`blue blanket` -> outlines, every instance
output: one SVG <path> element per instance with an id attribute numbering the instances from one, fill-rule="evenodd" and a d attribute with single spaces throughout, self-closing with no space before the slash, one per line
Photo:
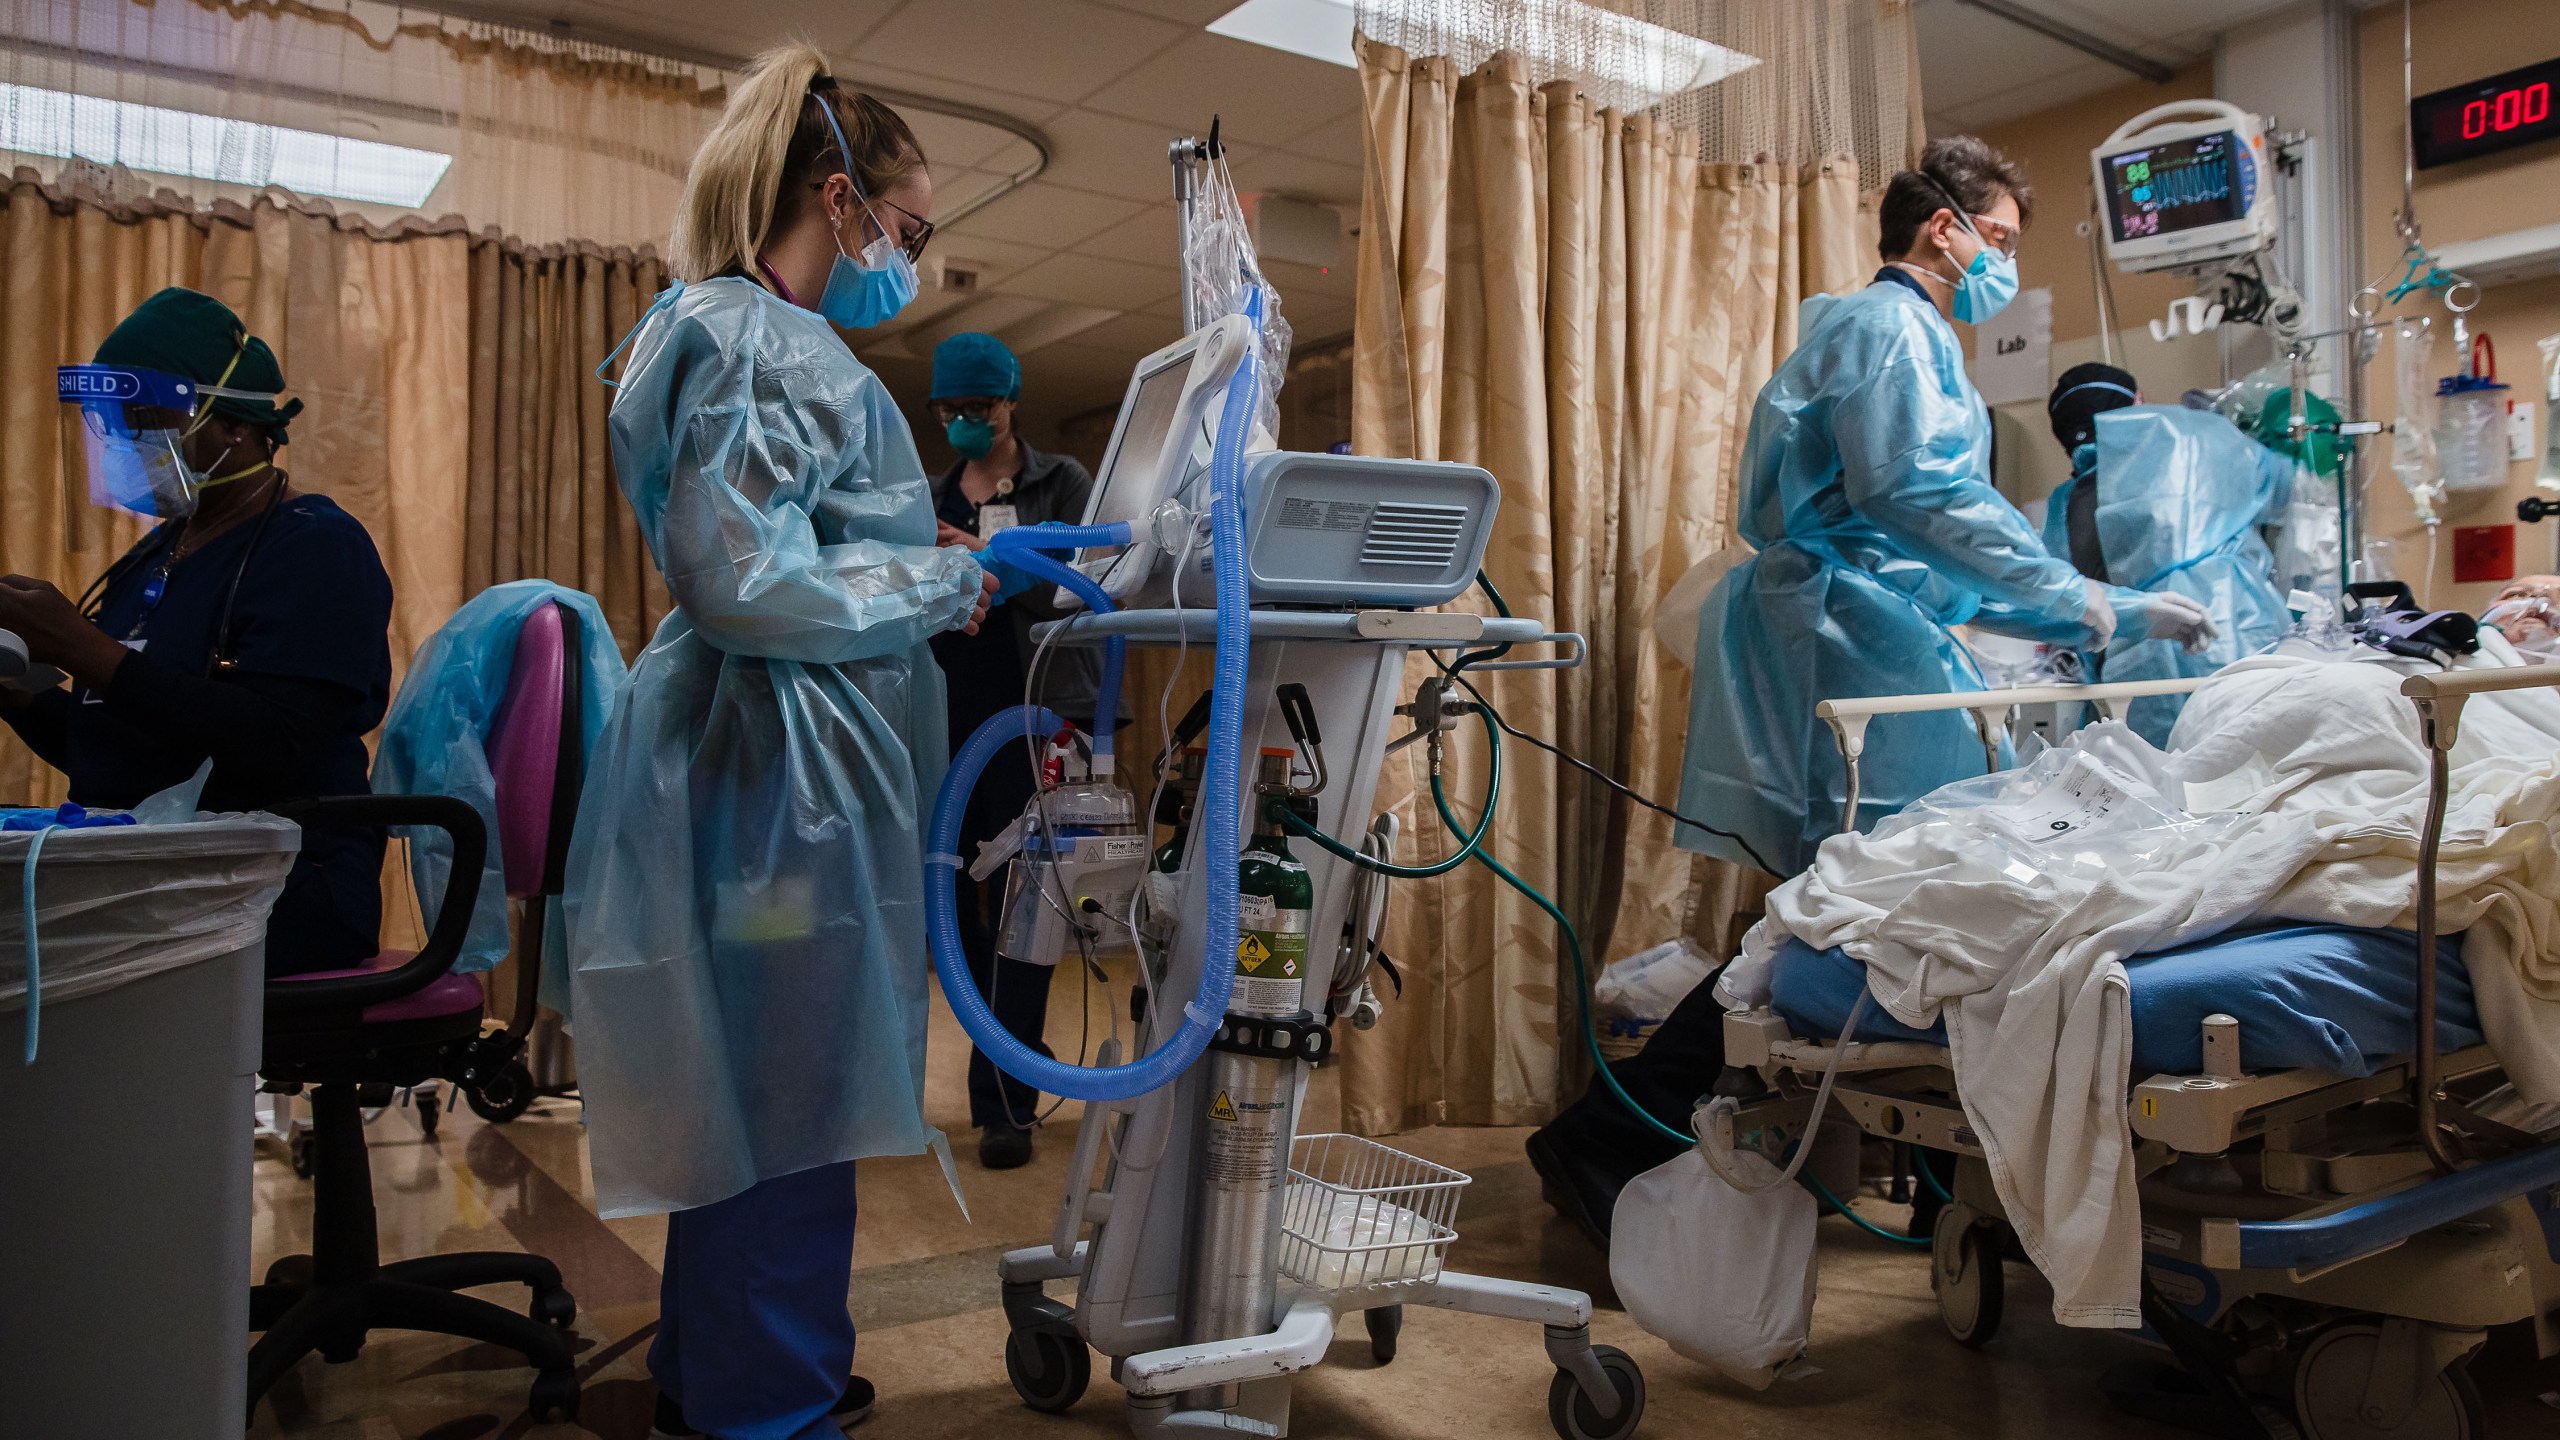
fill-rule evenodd
<path id="1" fill-rule="evenodd" d="M 2133 1075 L 2192 1074 L 2202 1069 L 2200 1024 L 2208 1014 L 2229 1014 L 2241 1022 L 2242 1064 L 2251 1071 L 2311 1067 L 2346 1076 L 2369 1075 L 2379 1061 L 2414 1049 L 2416 937 L 2410 932 L 2325 925 L 2296 925 L 2240 932 L 2127 959 L 2133 1026 Z M 1800 1035 L 1836 1037 L 1867 978 L 1863 964 L 1839 950 L 1821 951 L 1791 940 L 1772 966 L 1773 1006 Z M 2483 1042 L 2458 934 L 2438 939 L 2438 1047 L 2447 1052 Z M 1924 1031 L 1901 1024 L 1870 1001 L 1854 1038 L 1947 1043 L 1943 1020 Z"/>

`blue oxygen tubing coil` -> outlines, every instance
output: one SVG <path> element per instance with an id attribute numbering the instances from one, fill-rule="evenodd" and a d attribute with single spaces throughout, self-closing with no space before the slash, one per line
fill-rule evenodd
<path id="1" fill-rule="evenodd" d="M 1136 1060 L 1107 1068 L 1059 1062 L 1021 1043 L 997 1021 L 972 975 L 958 936 L 954 876 L 961 819 L 980 775 L 991 759 L 1029 734 L 1051 735 L 1063 722 L 1042 706 L 1014 706 L 986 720 L 955 755 L 937 797 L 927 835 L 926 888 L 929 945 L 936 972 L 964 1030 L 998 1068 L 1044 1092 L 1090 1102 L 1136 1098 L 1176 1079 L 1202 1054 L 1222 1023 L 1235 980 L 1231 957 L 1238 943 L 1243 714 L 1249 643 L 1242 480 L 1245 455 L 1259 401 L 1259 304 L 1247 309 L 1257 333 L 1227 385 L 1210 468 L 1216 638 L 1206 769 L 1201 796 L 1203 863 L 1207 868 L 1205 963 L 1198 993 L 1182 1009 L 1183 1023 L 1161 1046 Z M 1001 530 L 988 544 L 1020 569 L 1066 586 L 1097 614 L 1117 608 L 1088 577 L 1041 551 L 1130 542 L 1130 526 L 1034 526 Z M 1115 637 L 1107 643 L 1095 714 L 1117 716 L 1124 643 Z M 1111 734 L 1103 729 L 1093 737 L 1097 756 L 1111 753 Z"/>

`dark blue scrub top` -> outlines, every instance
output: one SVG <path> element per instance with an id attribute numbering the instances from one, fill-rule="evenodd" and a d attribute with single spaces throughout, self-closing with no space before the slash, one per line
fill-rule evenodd
<path id="1" fill-rule="evenodd" d="M 298 495 L 277 508 L 243 571 L 241 561 L 259 527 L 253 516 L 212 539 L 172 569 L 157 605 L 145 607 L 145 593 L 178 529 L 164 523 L 136 548 L 145 557 L 104 589 L 96 619 L 101 628 L 138 652 L 119 669 L 105 697 L 81 690 L 70 698 L 63 768 L 74 799 L 88 805 L 127 807 L 186 778 L 221 747 L 213 734 L 197 742 L 167 721 L 170 705 L 186 703 L 212 658 L 225 590 L 241 576 L 228 630 L 234 669 L 213 678 L 225 693 L 235 685 L 273 703 L 293 744 L 253 762 L 215 763 L 201 802 L 208 811 L 251 810 L 302 797 L 369 793 L 366 735 L 382 721 L 392 687 L 388 632 L 393 590 L 375 547 L 364 527 L 324 495 Z M 379 831 L 306 827 L 302 850 L 269 921 L 269 973 L 355 966 L 378 949 L 383 839 Z M 209 708 L 208 725 L 222 725 L 225 712 Z"/>

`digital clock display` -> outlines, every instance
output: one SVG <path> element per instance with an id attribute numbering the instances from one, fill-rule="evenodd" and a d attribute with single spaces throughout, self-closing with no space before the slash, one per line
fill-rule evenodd
<path id="1" fill-rule="evenodd" d="M 2469 159 L 2560 135 L 2560 115 L 2554 115 L 2553 91 L 2560 82 L 2560 58 L 2416 98 L 2411 104 L 2410 121 L 2417 166 L 2423 169 Z"/>

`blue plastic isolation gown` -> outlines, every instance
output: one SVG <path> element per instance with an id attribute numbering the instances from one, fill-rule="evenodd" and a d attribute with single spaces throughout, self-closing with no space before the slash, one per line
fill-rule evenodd
<path id="1" fill-rule="evenodd" d="M 2096 442 L 2075 452 L 2074 475 L 2048 502 L 2044 539 L 2056 555 L 2071 555 L 2068 509 L 2077 488 L 2095 483 L 2094 530 L 2108 581 L 2146 592 L 2175 591 L 2204 604 L 2219 632 L 2203 652 L 2190 655 L 2177 643 L 2120 631 L 2098 664 L 2097 679 L 2117 682 L 2205 675 L 2265 647 L 2283 635 L 2292 618 L 2272 579 L 2273 558 L 2259 528 L 2273 523 L 2290 499 L 2295 461 L 2255 442 L 2219 414 L 2172 406 L 2138 405 L 2105 412 L 2096 417 Z M 2137 699 L 2129 708 L 2128 722 L 2143 738 L 2164 747 L 2185 696 Z"/>
<path id="2" fill-rule="evenodd" d="M 540 579 L 491 586 L 465 604 L 419 649 L 387 714 L 371 774 L 374 792 L 450 795 L 474 806 L 487 828 L 488 850 L 470 929 L 455 971 L 486 971 L 506 956 L 511 945 L 500 834 L 485 741 L 507 691 L 522 623 L 538 606 L 555 601 L 569 606 L 581 619 L 579 722 L 591 752 L 625 676 L 626 668 L 597 601 L 585 594 Z M 451 863 L 451 844 L 441 830 L 413 826 L 409 860 L 425 926 L 432 927 Z M 569 1005 L 559 944 L 545 945 L 542 998 L 559 1010 Z M 550 935 L 559 935 L 556 912 Z"/>
<path id="3" fill-rule="evenodd" d="M 710 1205 L 764 1180 L 862 1156 L 917 1153 L 941 1141 L 920 1114 L 928 992 L 922 874 L 923 810 L 947 762 L 943 681 L 925 640 L 966 620 L 982 587 L 980 566 L 964 548 L 936 548 L 934 508 L 911 435 L 886 390 L 824 321 L 739 278 L 690 284 L 639 329 L 609 421 L 618 477 L 676 605 L 638 660 L 588 771 L 569 868 L 568 928 L 580 1077 L 598 1208 L 607 1218 Z"/>
<path id="4" fill-rule="evenodd" d="M 1967 624 L 2059 643 L 2086 644 L 2086 586 L 2073 567 L 2048 553 L 2030 522 L 1988 482 L 1988 415 L 1967 376 L 1954 328 L 1909 287 L 1885 280 L 1845 297 L 1813 296 L 1802 309 L 1800 343 L 1757 397 L 1742 460 L 1740 535 L 1759 552 L 1723 577 L 1702 607 L 1680 810 L 1743 837 L 1759 861 L 1732 840 L 1683 823 L 1676 834 L 1682 847 L 1791 875 L 1805 869 L 1820 841 L 1839 830 L 1846 777 L 1833 737 L 1813 712 L 1823 698 L 1978 690 L 1981 681 L 1950 627 Z M 1879 717 L 1866 732 L 1858 820 L 1861 829 L 1942 784 L 1983 772 L 1986 757 L 1967 714 Z"/>

